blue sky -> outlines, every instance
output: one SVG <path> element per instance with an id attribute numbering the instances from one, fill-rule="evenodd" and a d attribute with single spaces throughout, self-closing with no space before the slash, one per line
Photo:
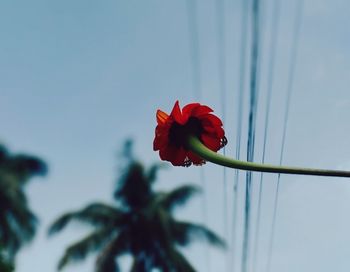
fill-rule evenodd
<path id="1" fill-rule="evenodd" d="M 48 225 L 59 215 L 66 211 L 79 208 L 95 200 L 111 201 L 111 192 L 117 173 L 117 151 L 128 136 L 135 139 L 136 154 L 148 164 L 159 161 L 157 154 L 152 151 L 156 108 L 170 111 L 175 100 L 179 99 L 182 105 L 195 100 L 186 7 L 186 1 L 135 1 L 83 1 L 5 0 L 0 2 L 0 138 L 13 152 L 28 152 L 42 157 L 49 163 L 50 171 L 47 178 L 34 180 L 27 188 L 33 210 L 39 215 L 41 224 L 36 239 L 19 253 L 17 265 L 19 272 L 36 271 L 53 272 L 65 246 L 82 236 L 89 229 L 78 225 L 73 225 L 58 236 L 48 239 L 46 234 Z M 343 0 L 305 0 L 285 149 L 284 163 L 293 165 L 330 168 L 350 168 L 348 134 L 350 130 L 350 94 L 348 88 L 350 82 L 349 19 L 350 2 Z M 350 220 L 346 216 L 350 204 L 350 187 L 344 179 L 282 176 L 281 183 L 272 271 L 349 271 L 348 249 Z M 270 122 L 267 145 L 266 161 L 278 164 L 281 145 L 284 106 L 290 63 L 290 55 L 296 1 L 281 0 L 281 16 L 277 48 Z M 219 87 L 217 33 L 215 1 L 203 0 L 198 5 L 199 54 L 201 65 L 202 102 L 211 106 L 219 116 L 223 116 Z M 226 131 L 229 142 L 226 153 L 233 156 L 235 151 L 240 31 L 241 1 L 225 1 L 226 74 Z M 224 235 L 224 217 L 223 190 L 227 192 L 228 204 L 229 239 L 231 235 L 232 194 L 233 172 L 228 170 L 227 188 L 223 188 L 223 173 L 220 167 L 208 164 L 203 168 L 206 178 L 205 197 L 208 210 L 208 226 Z M 257 129 L 256 158 L 261 160 L 267 81 L 268 60 L 271 56 L 268 36 L 271 28 L 272 0 L 262 1 L 263 21 L 262 59 Z M 257 263 L 260 272 L 265 269 L 267 248 L 276 180 L 276 175 L 266 175 L 264 181 L 263 215 Z M 171 168 L 160 175 L 158 188 L 171 188 L 186 182 L 200 184 L 198 168 Z M 203 261 L 207 248 L 197 244 L 184 251 L 199 271 L 210 271 Z M 198 197 L 177 216 L 202 222 L 202 198 Z M 211 271 L 225 271 L 226 255 L 217 250 L 209 250 Z M 67 267 L 66 272 L 92 271 L 93 261 L 91 257 L 87 262 Z M 240 182 L 238 234 L 241 238 L 244 179 Z M 244 129 L 242 143 L 246 143 L 247 89 L 245 95 Z M 236 246 L 236 260 L 240 259 L 241 242 L 239 237 Z M 255 175 L 254 191 L 260 175 Z M 253 212 L 257 194 L 253 194 Z"/>

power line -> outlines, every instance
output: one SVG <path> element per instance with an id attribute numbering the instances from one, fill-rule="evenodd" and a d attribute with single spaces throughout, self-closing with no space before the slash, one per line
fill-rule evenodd
<path id="1" fill-rule="evenodd" d="M 226 71 L 225 48 L 226 50 L 225 41 L 226 43 L 225 36 L 225 21 L 224 4 L 223 0 L 216 0 L 216 8 L 217 30 L 217 39 L 218 61 L 219 83 L 221 107 L 222 111 L 222 117 L 223 123 L 225 123 L 226 115 Z M 227 241 L 228 236 L 227 209 L 228 204 L 227 203 L 227 193 L 226 189 L 227 185 L 227 176 L 226 169 L 224 166 L 223 171 L 223 202 L 224 209 L 223 226 L 224 236 Z M 224 155 L 226 155 L 226 151 L 225 146 L 223 150 Z"/>
<path id="2" fill-rule="evenodd" d="M 197 102 L 202 100 L 202 92 L 200 67 L 199 46 L 199 40 L 197 20 L 197 5 L 196 0 L 186 0 L 187 7 L 188 29 L 190 43 L 191 53 L 192 72 L 193 76 L 193 82 L 194 98 Z M 202 219 L 205 225 L 209 224 L 208 223 L 207 206 L 206 189 L 207 185 L 204 170 L 201 166 L 199 173 L 202 189 L 203 187 L 202 206 L 201 204 L 202 212 Z M 209 244 L 205 249 L 205 255 L 207 271 L 210 271 L 211 264 L 210 261 Z"/>
<path id="3" fill-rule="evenodd" d="M 294 77 L 297 55 L 298 44 L 300 36 L 300 30 L 302 18 L 303 8 L 303 0 L 299 0 L 297 3 L 295 24 L 293 38 L 293 43 L 291 49 L 291 59 L 288 80 L 286 101 L 285 103 L 284 122 L 282 140 L 282 144 L 280 156 L 280 165 L 282 164 L 284 152 L 285 143 L 286 139 L 287 125 L 289 118 L 289 112 L 291 96 L 294 81 Z M 273 215 L 270 240 L 268 251 L 267 267 L 266 271 L 269 272 L 271 267 L 271 263 L 273 247 L 275 232 L 276 219 L 277 215 L 278 199 L 280 182 L 280 173 L 278 177 L 276 190 L 274 202 Z"/>
<path id="4" fill-rule="evenodd" d="M 273 85 L 273 80 L 275 61 L 276 51 L 278 39 L 278 29 L 280 13 L 280 0 L 274 0 L 273 5 L 271 29 L 270 38 L 270 52 L 268 76 L 267 88 L 266 109 L 265 118 L 264 139 L 263 146 L 262 163 L 266 162 L 265 161 L 266 147 L 267 139 L 267 134 L 269 126 L 269 120 L 271 100 Z M 253 256 L 253 272 L 257 271 L 256 270 L 259 242 L 260 219 L 261 213 L 261 207 L 263 188 L 263 172 L 260 176 L 259 186 L 258 205 L 256 223 L 255 236 Z"/>
<path id="5" fill-rule="evenodd" d="M 206 191 L 203 191 L 202 204 L 202 216 L 204 224 L 207 226 L 208 222 L 207 205 L 207 198 L 205 192 Z M 211 262 L 209 249 L 209 245 L 208 245 L 205 250 L 205 257 L 206 261 L 207 271 L 211 271 Z M 202 183 L 202 187 L 205 188 L 207 187 L 206 179 L 205 176 L 204 169 L 202 166 L 200 169 L 200 178 Z"/>
<path id="6" fill-rule="evenodd" d="M 218 61 L 219 85 L 221 102 L 222 116 L 223 123 L 225 123 L 226 117 L 226 66 L 225 51 L 226 53 L 225 23 L 224 0 L 216 0 L 216 8 L 217 30 L 217 39 Z M 223 169 L 223 231 L 225 240 L 228 240 L 228 210 L 227 187 L 227 170 L 225 166 Z M 227 253 L 226 264 L 226 270 L 230 271 L 229 270 L 229 256 Z M 223 154 L 226 155 L 226 146 L 223 149 Z"/>
<path id="7" fill-rule="evenodd" d="M 224 4 L 224 0 L 216 0 L 216 7 L 217 29 L 217 38 L 218 60 L 219 82 L 220 95 L 221 99 L 222 116 L 223 122 L 225 122 L 226 110 L 226 65 L 225 52 L 226 48 L 225 43 L 226 42 L 225 35 L 225 21 Z"/>
<path id="8" fill-rule="evenodd" d="M 240 48 L 239 73 L 238 88 L 237 111 L 237 128 L 236 149 L 236 153 L 235 155 L 237 159 L 240 159 L 241 147 L 242 122 L 243 116 L 243 102 L 245 86 L 246 64 L 246 56 L 248 25 L 248 0 L 242 0 L 242 9 L 240 38 Z M 235 169 L 233 192 L 233 203 L 232 226 L 232 269 L 234 272 L 235 266 L 235 262 L 236 252 L 235 248 L 236 242 L 237 222 L 238 200 L 239 173 L 239 171 Z"/>
<path id="9" fill-rule="evenodd" d="M 252 40 L 251 55 L 250 78 L 250 106 L 248 128 L 247 156 L 247 161 L 253 161 L 254 157 L 255 135 L 256 119 L 257 105 L 258 95 L 257 91 L 258 71 L 259 45 L 260 33 L 259 25 L 260 21 L 259 14 L 259 8 L 260 0 L 253 0 L 252 7 Z M 250 212 L 251 190 L 252 174 L 249 170 L 246 175 L 245 209 L 244 228 L 243 244 L 242 253 L 242 272 L 246 272 L 247 270 L 248 251 L 249 243 L 250 221 Z"/>
<path id="10" fill-rule="evenodd" d="M 197 23 L 197 9 L 196 0 L 186 0 L 187 6 L 188 29 L 189 34 L 191 57 L 193 80 L 194 97 L 196 101 L 200 101 L 202 98 L 202 93 L 201 80 L 200 69 L 199 46 L 198 28 Z"/>

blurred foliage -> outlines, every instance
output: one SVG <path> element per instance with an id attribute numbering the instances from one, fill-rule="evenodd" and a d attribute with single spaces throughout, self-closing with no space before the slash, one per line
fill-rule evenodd
<path id="1" fill-rule="evenodd" d="M 71 262 L 85 259 L 89 253 L 96 252 L 97 256 L 95 267 L 95 272 L 115 272 L 120 271 L 117 260 L 118 257 L 124 254 L 130 254 L 133 260 L 131 271 L 135 272 L 150 271 L 155 267 L 163 271 L 185 271 L 189 272 L 196 271 L 178 249 L 178 246 L 186 246 L 194 239 L 201 239 L 215 246 L 224 248 L 225 244 L 223 240 L 204 226 L 184 221 L 180 221 L 174 218 L 173 213 L 174 209 L 185 204 L 195 194 L 199 192 L 198 188 L 190 185 L 181 186 L 169 192 L 154 191 L 152 187 L 156 179 L 158 170 L 162 168 L 164 164 L 156 164 L 147 169 L 139 162 L 135 160 L 131 150 L 132 144 L 129 140 L 124 147 L 124 156 L 128 161 L 118 181 L 113 195 L 115 200 L 114 205 L 102 203 L 93 203 L 80 210 L 66 213 L 57 219 L 50 227 L 49 234 L 57 233 L 66 227 L 70 221 L 79 221 L 94 226 L 94 231 L 79 241 L 72 244 L 66 250 L 58 265 L 59 270 Z"/>
<path id="2" fill-rule="evenodd" d="M 39 175 L 45 175 L 47 171 L 47 165 L 40 159 L 33 156 L 22 154 L 18 154 L 14 155 L 9 153 L 5 146 L 0 144 L 0 229 L 0 242 L 3 246 L 3 250 L 6 254 L 10 262 L 12 262 L 16 254 L 23 244 L 30 241 L 34 237 L 37 224 L 37 219 L 33 212 L 29 209 L 27 198 L 24 191 L 25 186 L 32 177 Z"/>
<path id="3" fill-rule="evenodd" d="M 4 255 L 2 247 L 0 247 L 0 272 L 13 272 L 14 270 L 14 266 L 8 261 Z"/>

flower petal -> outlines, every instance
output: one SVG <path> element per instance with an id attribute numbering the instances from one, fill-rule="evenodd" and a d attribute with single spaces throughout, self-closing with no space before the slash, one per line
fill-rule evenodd
<path id="1" fill-rule="evenodd" d="M 206 116 L 205 114 L 205 118 L 203 115 L 203 119 L 204 118 L 210 121 L 213 125 L 218 126 L 222 127 L 221 126 L 223 125 L 221 120 L 216 116 L 212 114 L 207 114 Z"/>
<path id="2" fill-rule="evenodd" d="M 174 166 L 184 166 L 185 161 L 187 156 L 186 153 L 187 153 L 184 148 L 178 148 L 174 154 L 173 155 L 171 162 Z"/>
<path id="3" fill-rule="evenodd" d="M 176 122 L 182 125 L 186 122 L 183 119 L 183 118 L 180 107 L 179 108 L 179 103 L 180 102 L 176 101 L 174 106 L 170 115 Z"/>
<path id="4" fill-rule="evenodd" d="M 175 166 L 183 166 L 186 158 L 186 150 L 185 152 L 184 148 L 178 148 L 174 146 L 169 145 L 162 149 L 161 149 L 159 153 L 162 160 L 165 160 L 170 162 Z"/>
<path id="5" fill-rule="evenodd" d="M 201 137 L 201 139 L 204 145 L 213 151 L 217 152 L 220 148 L 220 139 L 213 137 L 208 134 L 202 134 Z"/>
<path id="6" fill-rule="evenodd" d="M 224 137 L 225 133 L 224 130 L 220 124 L 219 126 L 219 123 L 215 121 L 217 123 L 215 123 L 209 118 L 202 118 L 201 123 L 202 127 L 204 131 L 205 132 L 210 134 L 214 134 L 219 138 L 220 138 Z"/>
<path id="7" fill-rule="evenodd" d="M 168 114 L 158 109 L 156 115 L 158 125 L 159 124 L 163 124 L 168 120 L 169 116 Z"/>
<path id="8" fill-rule="evenodd" d="M 187 122 L 190 116 L 193 116 L 193 111 L 194 111 L 201 106 L 200 105 L 199 103 L 192 103 L 190 104 L 189 104 L 183 107 L 182 111 L 183 121 L 185 123 Z"/>
<path id="9" fill-rule="evenodd" d="M 213 137 L 215 137 L 219 139 L 223 138 L 225 136 L 225 132 L 224 132 L 223 128 L 219 127 L 209 127 L 211 128 L 204 126 L 203 125 L 204 131 L 204 133 L 209 135 Z"/>
<path id="10" fill-rule="evenodd" d="M 192 114 L 193 110 L 194 110 L 199 107 L 202 106 L 198 103 L 191 103 L 183 107 L 182 112 L 184 114 Z"/>
<path id="11" fill-rule="evenodd" d="M 187 154 L 187 155 L 191 162 L 195 165 L 201 165 L 205 163 L 205 160 L 204 160 L 192 152 L 190 150 Z"/>
<path id="12" fill-rule="evenodd" d="M 168 144 L 168 131 L 161 127 L 157 126 L 155 134 L 155 138 L 153 142 L 153 150 L 155 151 L 159 150 Z"/>
<path id="13" fill-rule="evenodd" d="M 203 115 L 207 114 L 211 112 L 213 112 L 213 110 L 209 107 L 204 105 L 200 105 L 200 107 L 197 107 L 197 108 L 193 110 L 192 115 L 193 113 L 193 116 L 199 117 Z"/>

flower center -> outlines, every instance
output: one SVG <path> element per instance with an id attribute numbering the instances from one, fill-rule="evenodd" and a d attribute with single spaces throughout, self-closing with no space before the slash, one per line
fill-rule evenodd
<path id="1" fill-rule="evenodd" d="M 190 117 L 185 125 L 178 124 L 177 122 L 173 122 L 172 126 L 170 127 L 169 134 L 169 141 L 174 145 L 179 148 L 180 147 L 184 147 L 185 145 L 186 137 L 191 134 L 192 135 L 197 136 L 199 139 L 203 131 L 203 130 L 201 122 L 198 118 L 192 117 Z"/>

